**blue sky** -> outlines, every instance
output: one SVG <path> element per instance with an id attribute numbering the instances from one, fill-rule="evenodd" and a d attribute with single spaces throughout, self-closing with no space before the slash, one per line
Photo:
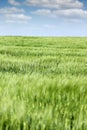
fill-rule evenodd
<path id="1" fill-rule="evenodd" d="M 87 1 L 85 0 L 0 0 L 0 35 L 15 35 L 34 36 L 87 36 Z"/>

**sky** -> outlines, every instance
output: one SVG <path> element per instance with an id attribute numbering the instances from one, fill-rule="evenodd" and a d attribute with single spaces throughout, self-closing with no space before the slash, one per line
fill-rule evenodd
<path id="1" fill-rule="evenodd" d="M 87 36 L 87 0 L 0 0 L 0 33 L 1 37 L 2 35 L 7 36 L 5 35 L 26 36 Z"/>

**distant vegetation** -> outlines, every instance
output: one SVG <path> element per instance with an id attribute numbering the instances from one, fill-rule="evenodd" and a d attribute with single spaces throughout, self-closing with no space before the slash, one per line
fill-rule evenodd
<path id="1" fill-rule="evenodd" d="M 53 37 L 0 37 L 0 130 L 87 130 L 87 38 L 79 38 L 81 37 L 74 38 L 68 37 L 66 38 L 62 37 L 61 38 Z"/>

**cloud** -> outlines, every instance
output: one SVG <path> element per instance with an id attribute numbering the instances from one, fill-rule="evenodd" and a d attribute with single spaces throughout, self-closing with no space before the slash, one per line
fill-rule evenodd
<path id="1" fill-rule="evenodd" d="M 53 13 L 57 18 L 57 16 L 60 17 L 73 18 L 87 18 L 87 11 L 80 9 L 67 9 L 65 10 L 59 10 L 53 11 Z"/>
<path id="2" fill-rule="evenodd" d="M 8 2 L 12 5 L 17 6 L 21 4 L 15 0 L 8 0 Z"/>
<path id="3" fill-rule="evenodd" d="M 26 0 L 27 5 L 32 6 L 38 6 L 41 8 L 35 11 L 32 11 L 31 13 L 43 16 L 53 17 L 67 19 L 73 19 L 73 21 L 79 21 L 76 19 L 82 19 L 87 18 L 87 11 L 85 10 L 83 10 L 83 3 L 78 0 Z"/>
<path id="4" fill-rule="evenodd" d="M 85 10 L 83 10 L 83 5 L 84 7 L 83 3 L 78 0 L 24 0 L 24 2 L 20 2 L 17 0 L 8 0 L 9 3 L 13 5 L 21 5 L 25 4 L 27 6 L 32 6 L 30 7 L 34 6 L 39 8 L 35 11 L 30 12 L 37 15 L 45 16 L 50 17 L 52 17 L 66 19 L 72 19 L 72 21 L 79 21 L 76 19 L 86 19 L 87 17 L 87 11 Z M 17 13 L 22 13 L 25 11 L 22 9 L 17 9 L 16 7 L 12 7 L 12 8 L 9 9 L 9 8 L 0 9 L 0 12 L 4 12 L 4 13 L 8 12 L 8 13 L 12 12 Z"/>
<path id="5" fill-rule="evenodd" d="M 25 14 L 7 14 L 5 15 L 6 21 L 7 22 L 26 22 L 31 19 L 32 19 L 32 17 L 24 15 Z"/>
<path id="6" fill-rule="evenodd" d="M 41 15 L 45 15 L 49 16 L 51 14 L 51 10 L 47 9 L 38 9 L 38 10 L 31 12 L 34 14 Z"/>
<path id="7" fill-rule="evenodd" d="M 83 7 L 83 3 L 78 0 L 26 0 L 23 2 L 18 2 L 18 0 L 8 0 L 8 2 L 12 5 L 16 5 L 14 6 L 19 5 L 23 5 L 24 4 L 28 6 L 35 6 L 39 7 L 52 8 L 57 9 L 72 8 L 82 8 Z"/>
<path id="8" fill-rule="evenodd" d="M 50 9 L 39 9 L 35 11 L 30 12 L 33 14 L 39 15 L 42 16 L 52 17 L 56 17 Z"/>
<path id="9" fill-rule="evenodd" d="M 19 22 L 23 23 L 28 22 L 31 18 L 32 20 L 32 17 L 25 15 L 25 10 L 21 8 L 11 7 L 5 7 L 0 9 L 0 15 L 1 13 L 7 23 L 8 22 L 15 23 L 13 22 L 17 23 L 21 23 Z"/>
<path id="10" fill-rule="evenodd" d="M 41 9 L 37 10 L 33 12 L 32 13 L 43 16 L 45 16 L 57 18 L 65 18 L 63 19 L 67 18 L 70 19 L 74 19 L 75 22 L 75 20 L 78 21 L 75 19 L 83 19 L 87 18 L 87 11 L 86 11 L 82 9 L 70 9 L 56 10 L 44 9 Z"/>
<path id="11" fill-rule="evenodd" d="M 42 26 L 49 29 L 53 29 L 57 26 L 49 24 L 45 24 L 45 25 Z"/>
<path id="12" fill-rule="evenodd" d="M 2 8 L 0 10 L 0 14 L 5 14 L 18 13 L 24 13 L 25 12 L 24 9 L 19 9 L 15 7 L 9 7 L 11 8 L 7 7 Z"/>
<path id="13" fill-rule="evenodd" d="M 62 9 L 67 8 L 79 8 L 83 7 L 83 3 L 78 0 L 26 0 L 25 3 L 26 1 L 26 5 L 32 6 L 36 6 L 48 8 Z"/>

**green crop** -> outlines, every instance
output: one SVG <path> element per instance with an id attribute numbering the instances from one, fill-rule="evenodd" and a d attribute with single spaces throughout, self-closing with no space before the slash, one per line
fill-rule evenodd
<path id="1" fill-rule="evenodd" d="M 87 38 L 76 37 L 76 38 L 69 37 L 63 38 L 65 37 L 58 37 L 60 38 L 54 37 L 0 37 L 0 130 L 87 130 Z"/>

